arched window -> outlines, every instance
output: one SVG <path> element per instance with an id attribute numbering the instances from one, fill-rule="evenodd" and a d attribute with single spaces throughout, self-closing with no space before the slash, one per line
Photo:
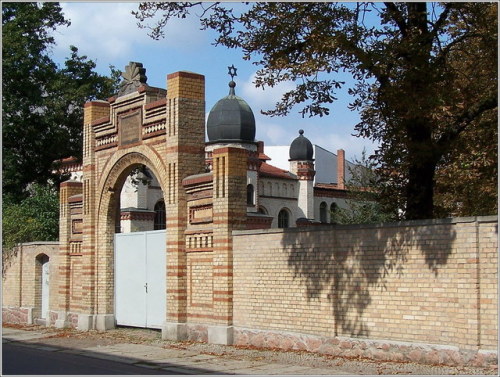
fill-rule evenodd
<path id="1" fill-rule="evenodd" d="M 155 213 L 154 222 L 154 230 L 157 230 L 166 229 L 166 217 L 165 204 L 163 200 L 160 200 L 155 204 L 154 209 Z"/>
<path id="2" fill-rule="evenodd" d="M 320 222 L 323 223 L 327 223 L 327 206 L 326 202 L 322 202 L 320 205 Z"/>
<path id="3" fill-rule="evenodd" d="M 333 223 L 337 222 L 337 218 L 336 220 L 338 210 L 338 206 L 336 203 L 332 203 L 330 207 L 330 222 Z"/>
<path id="4" fill-rule="evenodd" d="M 254 187 L 252 184 L 248 184 L 247 187 L 247 206 L 253 206 L 254 204 Z"/>
<path id="5" fill-rule="evenodd" d="M 289 212 L 285 209 L 281 209 L 278 215 L 278 227 L 281 228 L 288 228 L 289 226 Z"/>
<path id="6" fill-rule="evenodd" d="M 266 208 L 262 206 L 259 206 L 258 211 L 258 213 L 266 215 L 268 214 L 268 212 Z"/>

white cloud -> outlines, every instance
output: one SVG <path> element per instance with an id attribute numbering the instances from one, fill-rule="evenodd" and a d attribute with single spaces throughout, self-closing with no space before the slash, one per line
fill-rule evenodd
<path id="1" fill-rule="evenodd" d="M 289 138 L 289 131 L 284 127 L 280 125 L 267 122 L 261 122 L 257 121 L 256 124 L 257 131 L 256 140 L 262 140 L 267 145 L 283 145 Z"/>
<path id="2" fill-rule="evenodd" d="M 79 48 L 81 54 L 87 55 L 91 58 L 108 63 L 120 59 L 126 59 L 136 51 L 145 47 L 153 47 L 159 49 L 170 48 L 184 50 L 195 50 L 207 37 L 199 29 L 199 20 L 194 16 L 182 20 L 172 19 L 169 23 L 165 40 L 156 41 L 149 37 L 146 29 L 140 29 L 137 25 L 137 21 L 131 13 L 132 10 L 137 10 L 138 3 L 65 3 L 61 4 L 65 18 L 71 21 L 70 27 L 59 28 L 54 35 L 57 45 L 54 52 L 60 57 L 68 55 L 68 49 L 71 44 Z"/>
<path id="3" fill-rule="evenodd" d="M 135 25 L 134 17 L 130 13 L 136 4 L 126 3 L 64 3 L 62 6 L 65 17 L 71 21 L 71 25 L 67 28 L 59 29 L 55 36 L 58 50 L 67 51 L 69 45 L 75 45 L 82 53 L 91 57 L 104 58 L 110 61 L 128 54 L 135 44 L 148 42 L 146 34 Z"/>
<path id="4" fill-rule="evenodd" d="M 333 134 L 323 135 L 321 139 L 316 144 L 326 149 L 335 153 L 339 149 L 344 149 L 346 153 L 346 158 L 351 161 L 355 159 L 360 159 L 364 148 L 368 156 L 373 153 L 377 146 L 376 144 L 369 140 L 360 138 L 347 134 L 343 134 L 331 133 Z"/>
<path id="5" fill-rule="evenodd" d="M 256 88 L 254 84 L 256 73 L 253 73 L 247 80 L 240 84 L 241 86 L 241 96 L 258 109 L 258 111 L 272 109 L 276 103 L 280 101 L 283 94 L 295 88 L 295 84 L 290 81 L 280 83 L 274 87 Z"/>

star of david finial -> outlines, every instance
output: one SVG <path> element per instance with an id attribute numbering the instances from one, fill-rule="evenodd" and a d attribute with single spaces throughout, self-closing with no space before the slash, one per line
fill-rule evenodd
<path id="1" fill-rule="evenodd" d="M 234 67 L 234 63 L 232 66 L 228 67 L 228 74 L 230 75 L 232 80 L 233 80 L 236 75 L 237 77 L 237 68 Z"/>

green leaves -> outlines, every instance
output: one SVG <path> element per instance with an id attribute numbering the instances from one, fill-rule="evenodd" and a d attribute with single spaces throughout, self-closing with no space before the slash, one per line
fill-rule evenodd
<path id="1" fill-rule="evenodd" d="M 98 98 L 108 98 L 116 91 L 116 77 L 110 79 L 94 73 L 95 63 L 84 56 L 79 56 L 77 48 L 73 46 L 63 68 L 58 67 L 50 58 L 50 50 L 54 42 L 51 32 L 59 26 L 69 26 L 69 22 L 65 20 L 58 3 L 2 3 L 3 69 L 2 95 L 3 107 L 2 119 L 3 131 L 3 194 L 11 194 L 19 200 L 27 196 L 26 189 L 30 183 L 36 182 L 46 184 L 50 178 L 54 184 L 58 184 L 59 176 L 53 172 L 53 162 L 62 158 L 81 155 L 83 119 L 83 105 L 86 101 Z"/>
<path id="2" fill-rule="evenodd" d="M 2 246 L 4 250 L 10 249 L 19 243 L 38 241 L 53 241 L 58 239 L 59 227 L 59 201 L 57 191 L 47 185 L 46 186 L 35 184 L 29 187 L 29 196 L 25 199 L 18 203 L 14 202 L 10 197 L 4 197 L 2 219 L 3 236 L 2 241 Z"/>

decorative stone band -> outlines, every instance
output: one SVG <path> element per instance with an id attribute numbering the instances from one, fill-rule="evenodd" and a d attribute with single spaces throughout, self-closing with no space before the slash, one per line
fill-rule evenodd
<path id="1" fill-rule="evenodd" d="M 70 247 L 69 254 L 75 255 L 76 254 L 81 254 L 82 250 L 82 242 L 70 242 Z"/>
<path id="2" fill-rule="evenodd" d="M 123 220 L 127 220 L 146 221 L 152 221 L 154 220 L 155 212 L 153 211 L 122 211 L 121 214 L 120 219 Z"/>
<path id="3" fill-rule="evenodd" d="M 71 230 L 72 228 L 72 234 L 82 234 L 83 232 L 83 219 L 72 219 L 71 223 L 72 225 Z"/>
<path id="4" fill-rule="evenodd" d="M 213 250 L 213 235 L 211 231 L 207 231 L 205 232 L 199 232 L 188 234 L 186 234 L 186 252 L 201 252 L 199 251 L 207 252 Z"/>
<path id="5" fill-rule="evenodd" d="M 401 342 L 389 340 L 375 340 L 340 337 L 326 337 L 287 332 L 247 329 L 234 327 L 234 345 L 258 347 L 263 348 L 304 351 L 312 352 L 335 356 L 354 358 L 360 357 L 383 361 L 406 362 L 412 362 L 436 365 L 495 367 L 498 363 L 498 355 L 496 351 L 473 350 L 460 349 L 454 346 Z"/>
<path id="6" fill-rule="evenodd" d="M 118 137 L 117 133 L 112 135 L 99 138 L 96 139 L 96 144 L 97 148 L 105 147 L 109 147 L 116 146 L 118 141 Z"/>
<path id="7" fill-rule="evenodd" d="M 273 217 L 268 215 L 260 214 L 247 213 L 246 224 L 246 229 L 250 230 L 253 229 L 267 229 L 271 228 Z"/>
<path id="8" fill-rule="evenodd" d="M 209 223 L 213 221 L 213 207 L 210 203 L 209 205 L 194 206 L 189 209 L 189 223 L 194 224 Z"/>
<path id="9" fill-rule="evenodd" d="M 145 118 L 146 120 L 153 119 L 158 117 L 162 117 L 165 118 L 166 112 L 166 98 L 163 98 L 157 101 L 144 105 L 145 114 Z"/>
<path id="10" fill-rule="evenodd" d="M 142 130 L 143 138 L 146 138 L 150 136 L 156 136 L 161 133 L 162 134 L 166 133 L 166 123 L 167 122 L 163 121 L 162 122 L 145 125 L 143 126 Z"/>

